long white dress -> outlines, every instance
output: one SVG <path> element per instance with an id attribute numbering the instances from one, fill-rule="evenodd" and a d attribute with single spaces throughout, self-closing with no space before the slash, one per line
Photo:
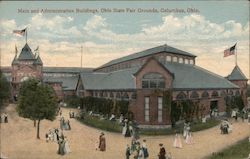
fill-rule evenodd
<path id="1" fill-rule="evenodd" d="M 127 127 L 127 123 L 125 123 L 125 125 L 123 127 L 122 131 L 122 135 L 125 135 L 126 133 Z"/>
<path id="2" fill-rule="evenodd" d="M 177 134 L 176 134 L 173 145 L 175 148 L 182 148 L 182 144 L 180 136 Z"/>
<path id="3" fill-rule="evenodd" d="M 136 159 L 144 159 L 144 154 L 142 148 L 139 150 L 138 158 Z"/>
<path id="4" fill-rule="evenodd" d="M 68 140 L 65 140 L 65 144 L 64 149 L 65 154 L 72 152 L 71 151 L 69 147 L 69 145 Z"/>
<path id="5" fill-rule="evenodd" d="M 192 133 L 188 133 L 185 141 L 187 145 L 188 144 L 193 144 L 193 138 L 191 134 Z"/>

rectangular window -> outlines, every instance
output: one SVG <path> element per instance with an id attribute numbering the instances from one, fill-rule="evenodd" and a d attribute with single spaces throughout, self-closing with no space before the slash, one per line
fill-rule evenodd
<path id="1" fill-rule="evenodd" d="M 173 57 L 173 62 L 178 62 L 178 58 L 177 57 Z"/>
<path id="2" fill-rule="evenodd" d="M 179 63 L 183 63 L 183 58 L 179 58 Z"/>
<path id="3" fill-rule="evenodd" d="M 145 122 L 149 122 L 149 97 L 145 97 L 144 99 L 145 113 Z"/>
<path id="4" fill-rule="evenodd" d="M 149 81 L 145 80 L 143 80 L 142 83 L 142 88 L 149 88 Z"/>
<path id="5" fill-rule="evenodd" d="M 155 80 L 150 80 L 150 88 L 157 88 L 157 81 Z"/>
<path id="6" fill-rule="evenodd" d="M 171 56 L 166 56 L 166 60 L 167 62 L 171 62 L 172 60 L 171 61 Z"/>
<path id="7" fill-rule="evenodd" d="M 187 59 L 185 59 L 185 64 L 188 64 L 189 62 L 189 60 Z"/>
<path id="8" fill-rule="evenodd" d="M 163 81 L 158 81 L 158 88 L 165 88 L 165 82 Z"/>
<path id="9" fill-rule="evenodd" d="M 189 64 L 193 65 L 194 64 L 194 60 L 190 59 L 192 60 L 189 60 Z"/>
<path id="10" fill-rule="evenodd" d="M 158 97 L 158 122 L 161 123 L 162 121 L 162 114 L 163 110 L 162 112 L 163 106 L 163 102 L 162 97 Z"/>

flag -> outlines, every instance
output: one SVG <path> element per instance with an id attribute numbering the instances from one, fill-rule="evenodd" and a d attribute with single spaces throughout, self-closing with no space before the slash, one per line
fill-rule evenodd
<path id="1" fill-rule="evenodd" d="M 236 46 L 237 42 L 236 44 L 228 49 L 224 50 L 224 57 L 231 56 L 229 55 L 234 55 L 235 53 Z"/>
<path id="2" fill-rule="evenodd" d="M 26 29 L 26 28 L 22 30 L 13 30 L 13 33 L 23 36 L 25 35 Z"/>

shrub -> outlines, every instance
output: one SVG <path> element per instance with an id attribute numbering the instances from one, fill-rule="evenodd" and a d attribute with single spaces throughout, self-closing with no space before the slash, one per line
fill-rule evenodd
<path id="1" fill-rule="evenodd" d="M 75 95 L 74 96 L 70 96 L 66 97 L 65 102 L 66 102 L 68 107 L 78 108 L 76 107 L 80 106 L 81 100 L 79 99 L 81 98 Z"/>

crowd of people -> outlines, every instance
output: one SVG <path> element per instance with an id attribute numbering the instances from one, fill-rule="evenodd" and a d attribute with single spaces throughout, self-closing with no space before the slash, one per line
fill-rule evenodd
<path id="1" fill-rule="evenodd" d="M 126 159 L 147 159 L 149 156 L 149 152 L 146 141 L 145 139 L 140 142 L 139 131 L 139 127 L 136 121 L 125 119 L 122 113 L 118 120 L 113 113 L 109 118 L 104 118 L 114 122 L 118 122 L 122 127 L 122 135 L 127 138 L 131 137 L 131 144 L 126 146 L 125 153 Z M 56 141 L 58 144 L 58 154 L 63 155 L 67 154 L 67 153 L 71 152 L 69 146 L 68 140 L 63 136 L 63 130 L 70 130 L 71 128 L 69 120 L 65 120 L 62 114 L 62 110 L 59 111 L 60 119 L 60 130 L 56 129 L 50 129 L 48 134 L 46 134 L 46 141 Z M 173 147 L 180 149 L 183 148 L 183 142 L 188 145 L 193 144 L 193 136 L 191 130 L 191 126 L 190 122 L 185 122 L 183 129 L 183 139 L 178 132 L 174 137 Z M 106 141 L 105 134 L 102 132 L 99 136 L 99 138 L 96 143 L 96 149 L 102 152 L 106 152 Z M 222 134 L 227 134 L 232 132 L 232 124 L 226 119 L 221 122 L 220 130 Z M 167 152 L 165 148 L 161 142 L 158 155 L 158 159 L 174 159 L 170 152 Z M 240 113 L 233 109 L 231 117 L 237 121 L 238 115 Z M 250 115 L 246 114 L 248 113 L 244 111 L 242 117 L 246 118 L 250 124 Z M 69 112 L 69 118 L 75 118 L 76 114 L 71 110 Z M 99 114 L 90 113 L 89 115 L 93 115 L 94 116 Z M 101 121 L 101 116 L 99 116 Z"/>
<path id="2" fill-rule="evenodd" d="M 142 145 L 139 140 L 137 140 L 134 138 L 132 138 L 131 145 L 127 145 L 125 153 L 126 157 L 126 159 L 130 159 L 130 157 L 131 155 L 133 159 L 146 159 L 150 156 L 149 155 L 148 149 L 147 146 L 145 138 L 142 143 Z"/>

